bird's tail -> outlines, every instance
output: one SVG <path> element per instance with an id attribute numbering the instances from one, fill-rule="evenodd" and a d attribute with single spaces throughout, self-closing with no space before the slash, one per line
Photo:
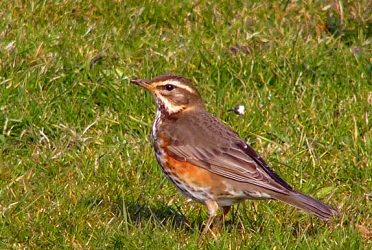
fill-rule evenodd
<path id="1" fill-rule="evenodd" d="M 278 194 L 273 197 L 274 198 L 280 200 L 286 203 L 312 214 L 316 215 L 318 217 L 323 220 L 329 220 L 331 217 L 339 215 L 339 211 L 335 208 L 333 208 L 311 197 L 296 191 L 292 191 L 288 194 L 290 195 Z"/>

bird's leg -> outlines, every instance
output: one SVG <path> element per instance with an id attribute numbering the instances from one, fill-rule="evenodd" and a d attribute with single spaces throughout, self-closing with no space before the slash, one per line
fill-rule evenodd
<path id="1" fill-rule="evenodd" d="M 205 203 L 206 207 L 207 206 L 209 217 L 205 226 L 203 230 L 203 234 L 208 233 L 206 232 L 211 231 L 212 234 L 215 238 L 215 236 L 211 230 L 210 231 L 210 227 L 217 213 L 219 207 L 216 201 L 211 200 L 207 200 Z"/>
<path id="2" fill-rule="evenodd" d="M 221 221 L 224 222 L 225 220 L 227 215 L 231 209 L 231 206 L 224 206 L 223 209 L 223 213 L 221 217 Z"/>
<path id="3" fill-rule="evenodd" d="M 225 221 L 227 215 L 231 209 L 231 206 L 224 206 L 223 208 L 222 206 L 223 212 L 217 223 L 216 225 L 215 223 L 215 228 L 218 230 L 222 227 Z"/>

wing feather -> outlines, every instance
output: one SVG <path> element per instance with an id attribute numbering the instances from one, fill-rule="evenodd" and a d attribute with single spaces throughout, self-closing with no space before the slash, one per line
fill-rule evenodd
<path id="1" fill-rule="evenodd" d="M 175 127 L 176 131 L 172 131 L 168 134 L 170 143 L 167 146 L 168 153 L 179 160 L 186 161 L 204 168 L 209 171 L 235 181 L 248 183 L 280 193 L 288 193 L 293 188 L 277 175 L 255 151 L 236 134 L 215 118 L 207 113 L 203 113 L 200 120 L 193 120 L 181 119 L 175 122 L 181 122 L 188 126 L 178 126 L 175 123 L 164 131 L 168 131 Z M 195 138 L 194 133 L 203 135 L 201 138 Z M 171 137 L 175 134 L 180 135 L 176 138 Z M 172 143 L 172 141 L 177 141 L 177 143 Z"/>
<path id="2" fill-rule="evenodd" d="M 258 165 L 250 156 L 245 154 L 245 158 L 243 157 L 243 153 L 237 157 L 237 154 L 221 153 L 217 155 L 207 151 L 205 153 L 203 148 L 199 148 L 188 145 L 184 145 L 182 146 L 168 146 L 169 153 L 180 160 L 186 161 L 204 168 L 214 173 L 239 182 L 244 182 L 252 184 L 278 192 L 283 193 L 287 193 L 288 187 L 283 188 L 283 186 L 274 179 L 265 171 L 263 171 L 262 166 Z"/>

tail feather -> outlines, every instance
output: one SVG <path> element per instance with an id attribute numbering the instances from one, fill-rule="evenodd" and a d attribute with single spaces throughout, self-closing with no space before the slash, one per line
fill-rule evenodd
<path id="1" fill-rule="evenodd" d="M 295 191 L 291 191 L 289 195 L 285 195 L 281 194 L 275 195 L 273 198 L 280 200 L 295 207 L 305 211 L 313 214 L 323 220 L 329 220 L 331 217 L 339 215 L 339 211 L 335 208 L 333 208 L 311 197 L 301 193 Z"/>

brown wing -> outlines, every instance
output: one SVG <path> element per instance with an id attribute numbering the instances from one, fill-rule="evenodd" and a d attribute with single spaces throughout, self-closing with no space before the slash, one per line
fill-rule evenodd
<path id="1" fill-rule="evenodd" d="M 182 116 L 170 126 L 165 125 L 165 130 L 170 142 L 167 148 L 169 154 L 179 160 L 186 161 L 206 169 L 211 172 L 238 182 L 248 183 L 277 192 L 285 194 L 292 190 L 291 186 L 278 176 L 254 150 L 227 127 L 208 113 L 204 112 L 194 116 Z M 190 117 L 194 118 L 191 121 Z"/>

